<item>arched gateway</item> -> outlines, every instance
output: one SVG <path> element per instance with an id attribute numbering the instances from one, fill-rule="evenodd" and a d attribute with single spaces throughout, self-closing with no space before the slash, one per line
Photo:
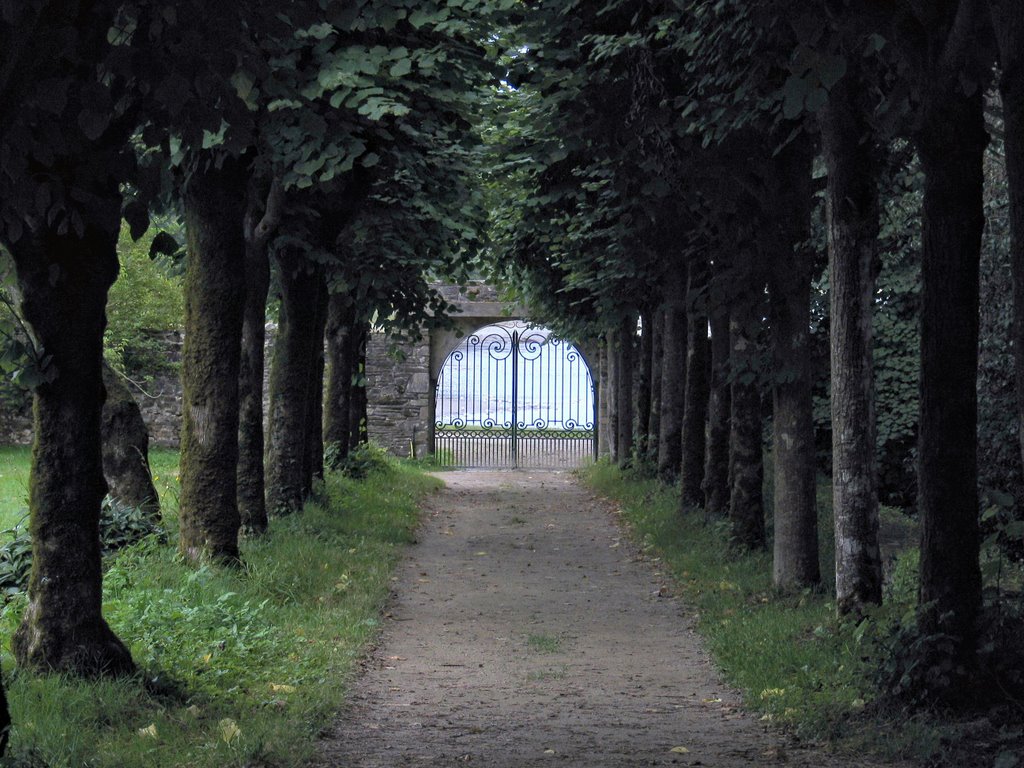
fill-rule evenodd
<path id="1" fill-rule="evenodd" d="M 522 320 L 526 315 L 522 308 L 507 305 L 485 284 L 465 286 L 437 286 L 446 300 L 457 307 L 449 327 L 425 331 L 421 338 L 398 346 L 382 334 L 372 333 L 367 350 L 368 431 L 370 438 L 400 456 L 435 454 L 439 460 L 452 465 L 506 467 L 574 466 L 596 455 L 595 381 L 598 377 L 578 348 Z M 484 411 L 488 403 L 495 408 L 489 416 Z M 516 391 L 514 420 L 512 389 Z"/>
<path id="2" fill-rule="evenodd" d="M 583 354 L 570 343 L 552 335 L 550 331 L 518 320 L 484 326 L 460 341 L 447 356 L 437 378 L 435 393 L 434 453 L 439 464 L 465 467 L 550 468 L 574 467 L 596 456 L 594 380 Z"/>

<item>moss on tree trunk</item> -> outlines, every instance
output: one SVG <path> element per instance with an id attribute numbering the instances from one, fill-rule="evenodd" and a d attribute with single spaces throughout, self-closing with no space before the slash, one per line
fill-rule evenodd
<path id="1" fill-rule="evenodd" d="M 324 477 L 324 443 L 323 420 L 324 380 L 325 365 L 324 340 L 328 309 L 328 299 L 327 286 L 321 273 L 317 290 L 312 347 L 314 360 L 309 372 L 310 380 L 308 387 L 309 394 L 306 406 L 306 421 L 305 430 L 306 438 L 303 462 L 304 491 L 307 496 L 312 492 L 314 481 Z"/>
<path id="2" fill-rule="evenodd" d="M 833 89 L 822 117 L 822 140 L 827 172 L 826 210 L 829 254 L 833 512 L 834 510 L 836 602 L 839 613 L 861 614 L 865 605 L 882 603 L 882 571 L 879 544 L 879 507 L 876 450 L 876 429 L 872 342 L 872 313 L 878 257 L 879 209 L 877 178 L 878 158 L 857 80 L 850 72 Z"/>
<path id="3" fill-rule="evenodd" d="M 269 439 L 267 469 L 267 500 L 269 512 L 274 515 L 290 514 L 300 509 L 308 493 L 307 473 L 309 469 L 307 432 L 312 383 L 317 362 L 317 295 L 323 279 L 319 271 L 304 263 L 300 255 L 287 253 L 279 256 L 281 294 L 281 312 L 277 337 L 274 348 L 270 382 Z"/>
<path id="4" fill-rule="evenodd" d="M 149 433 L 138 406 L 120 375 L 103 362 L 102 377 L 106 393 L 101 422 L 102 438 L 103 469 L 110 496 L 125 505 L 141 509 L 155 521 L 160 515 L 160 505 L 158 495 L 152 479 L 148 457 Z"/>
<path id="5" fill-rule="evenodd" d="M 264 244 L 248 242 L 246 246 L 245 265 L 246 296 L 243 318 L 239 376 L 239 407 L 238 460 L 236 478 L 237 495 L 241 526 L 248 533 L 258 534 L 266 531 L 268 522 L 265 499 L 264 464 L 264 388 L 266 305 L 270 280 L 270 268 L 267 250 Z"/>
<path id="6" fill-rule="evenodd" d="M 103 472 L 101 417 L 104 395 L 102 376 L 102 343 L 107 293 L 117 274 L 116 244 L 119 225 L 119 199 L 116 194 L 101 202 L 103 229 L 87 223 L 82 236 L 45 231 L 27 234 L 17 242 L 7 244 L 15 259 L 21 310 L 35 341 L 51 358 L 52 380 L 39 385 L 34 391 L 34 437 L 29 487 L 30 523 L 33 559 L 26 608 L 11 643 L 20 667 L 84 675 L 127 673 L 135 669 L 128 650 L 109 628 L 101 614 L 101 557 L 99 526 L 101 502 L 108 489 Z"/>
<path id="7" fill-rule="evenodd" d="M 185 332 L 181 371 L 183 390 L 183 418 L 181 444 L 180 550 L 191 561 L 207 557 L 219 562 L 237 562 L 240 521 L 237 499 L 240 352 L 245 298 L 245 243 L 243 225 L 247 179 L 242 161 L 227 160 L 221 168 L 195 172 L 189 182 L 184 198 L 188 253 L 185 281 Z"/>

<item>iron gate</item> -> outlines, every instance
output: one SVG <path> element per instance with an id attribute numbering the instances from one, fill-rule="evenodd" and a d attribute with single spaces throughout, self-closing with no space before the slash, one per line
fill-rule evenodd
<path id="1" fill-rule="evenodd" d="M 469 336 L 447 357 L 438 379 L 435 402 L 434 453 L 441 466 L 504 468 L 569 468 L 596 457 L 595 396 L 593 380 L 585 358 L 574 345 L 552 336 L 548 330 L 516 321 L 486 327 Z"/>

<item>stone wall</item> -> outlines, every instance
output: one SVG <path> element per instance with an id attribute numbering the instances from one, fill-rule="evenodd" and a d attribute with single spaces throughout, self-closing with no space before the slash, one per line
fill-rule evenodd
<path id="1" fill-rule="evenodd" d="M 159 373 L 151 381 L 138 386 L 129 386 L 137 402 L 149 432 L 151 445 L 175 448 L 179 445 L 182 407 L 182 394 L 179 369 L 181 358 L 183 339 L 180 331 L 170 331 L 159 335 L 168 361 L 171 365 L 170 369 Z"/>
<path id="2" fill-rule="evenodd" d="M 383 334 L 372 334 L 367 346 L 368 430 L 370 438 L 398 456 L 407 457 L 414 451 L 417 456 L 425 456 L 429 451 L 434 413 L 433 388 L 445 358 L 463 335 L 491 323 L 522 317 L 521 310 L 503 305 L 493 287 L 475 283 L 462 289 L 456 286 L 441 286 L 440 293 L 460 309 L 453 317 L 454 328 L 425 334 L 422 340 L 395 345 Z M 161 334 L 172 369 L 133 390 L 150 432 L 152 445 L 177 447 L 180 436 L 182 397 L 178 370 L 182 349 L 182 335 L 179 331 Z M 0 444 L 28 444 L 31 439 L 31 418 L 26 409 L 16 413 L 0 411 Z M 267 393 L 275 325 L 267 326 L 267 353 L 264 385 Z"/>
<path id="3" fill-rule="evenodd" d="M 382 445 L 397 456 L 407 457 L 414 452 L 416 456 L 425 456 L 428 450 L 431 391 L 429 378 L 430 344 L 426 337 L 416 342 L 408 342 L 395 347 L 383 333 L 372 333 L 367 345 L 368 433 L 371 440 Z"/>

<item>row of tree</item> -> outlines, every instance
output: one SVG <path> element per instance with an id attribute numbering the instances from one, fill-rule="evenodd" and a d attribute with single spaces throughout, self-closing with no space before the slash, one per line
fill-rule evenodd
<path id="1" fill-rule="evenodd" d="M 116 241 L 124 219 L 137 237 L 147 230 L 152 210 L 178 210 L 186 232 L 180 550 L 191 561 L 238 562 L 240 533 L 266 531 L 269 516 L 297 509 L 322 468 L 324 439 L 342 453 L 361 438 L 366 408 L 359 381 L 370 319 L 396 333 L 440 320 L 449 306 L 428 285 L 437 274 L 464 275 L 480 242 L 485 216 L 476 177 L 481 156 L 475 138 L 483 90 L 496 79 L 491 31 L 512 0 L 338 3 L 297 0 L 269 5 L 126 1 L 53 3 L 37 0 L 0 7 L 0 243 L 12 258 L 17 308 L 33 342 L 24 380 L 33 379 L 35 431 L 30 492 L 33 563 L 28 602 L 13 644 L 19 666 L 81 674 L 117 674 L 133 669 L 131 654 L 102 618 L 98 520 L 107 489 L 101 456 L 102 349 L 107 291 L 118 276 Z M 271 379 L 269 428 L 263 426 L 264 329 L 270 288 L 281 297 Z"/>
<path id="2" fill-rule="evenodd" d="M 495 225 L 525 299 L 567 335 L 601 339 L 606 386 L 601 394 L 613 454 L 622 462 L 649 455 L 663 480 L 681 482 L 682 503 L 728 519 L 737 546 L 765 547 L 762 389 L 770 393 L 775 585 L 784 589 L 819 583 L 810 290 L 827 260 L 830 330 L 831 464 L 836 547 L 835 586 L 839 611 L 857 615 L 882 600 L 872 320 L 877 311 L 881 211 L 899 194 L 899 178 L 913 167 L 922 176 L 919 416 L 917 451 L 918 506 L 921 520 L 920 632 L 951 638 L 956 696 L 975 670 L 982 588 L 980 569 L 977 432 L 979 259 L 984 225 L 983 168 L 987 144 L 986 97 L 999 108 L 1009 199 L 1015 306 L 1012 342 L 1018 356 L 1024 353 L 1024 169 L 1021 158 L 1024 81 L 1019 59 L 1024 28 L 1024 7 L 1012 2 L 961 0 L 898 4 L 764 0 L 535 3 L 511 59 L 500 136 L 509 204 L 500 212 Z M 1017 357 L 1018 419 L 1024 404 L 1024 358 Z"/>

